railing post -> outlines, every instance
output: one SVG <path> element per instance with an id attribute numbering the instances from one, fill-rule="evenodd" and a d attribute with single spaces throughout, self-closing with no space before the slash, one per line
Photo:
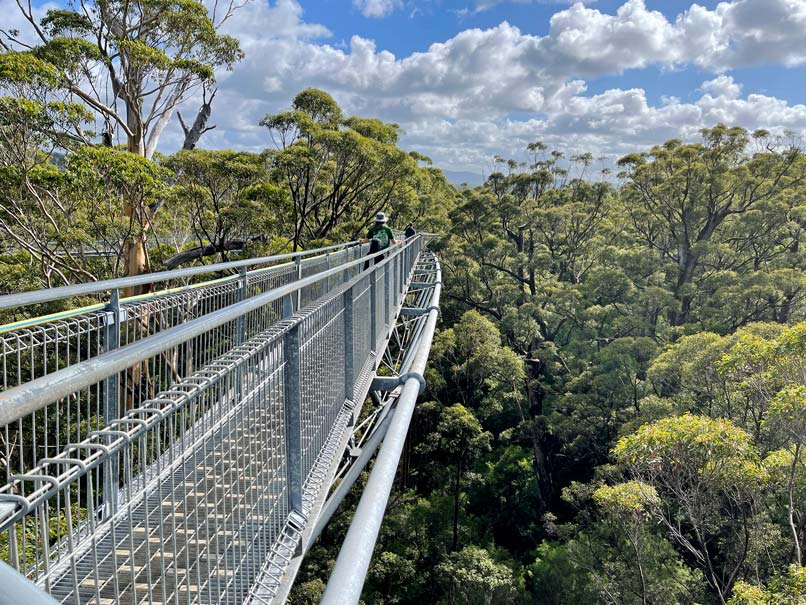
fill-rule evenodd
<path id="1" fill-rule="evenodd" d="M 350 248 L 345 248 L 344 253 L 344 258 L 341 264 L 345 264 L 351 260 L 351 253 Z M 345 283 L 349 281 L 350 271 L 349 269 L 344 269 L 342 273 L 343 282 Z"/>
<path id="2" fill-rule="evenodd" d="M 384 331 L 383 335 L 385 339 L 389 326 L 389 271 L 390 263 L 383 264 L 383 319 Z"/>
<path id="3" fill-rule="evenodd" d="M 378 335 L 377 299 L 377 271 L 373 269 L 369 272 L 370 286 L 370 334 L 371 350 L 377 353 Z"/>
<path id="4" fill-rule="evenodd" d="M 399 303 L 402 304 L 403 288 L 403 284 L 405 280 L 405 251 L 398 257 L 398 293 Z"/>
<path id="5" fill-rule="evenodd" d="M 302 261 L 301 256 L 298 255 L 295 259 L 297 279 L 297 281 L 301 280 L 303 275 L 302 266 Z M 297 290 L 296 297 L 296 310 L 298 311 L 301 307 L 301 297 L 302 293 L 301 290 Z"/>
<path id="6" fill-rule="evenodd" d="M 392 272 L 392 286 L 393 290 L 392 297 L 392 309 L 396 308 L 398 301 L 398 288 L 399 262 L 400 255 L 396 254 L 393 260 L 392 265 L 393 265 Z"/>
<path id="7" fill-rule="evenodd" d="M 331 278 L 329 277 L 324 280 L 323 292 L 327 293 L 330 292 L 330 286 Z M 330 256 L 330 252 L 325 253 L 325 262 L 326 266 L 325 269 L 327 272 L 331 267 Z"/>
<path id="8" fill-rule="evenodd" d="M 248 295 L 248 275 L 245 267 L 239 269 L 240 278 L 239 301 L 245 301 Z M 241 345 L 244 341 L 246 336 L 245 331 L 245 319 L 243 315 L 238 317 L 236 324 L 236 332 L 235 341 L 236 345 Z"/>
<path id="9" fill-rule="evenodd" d="M 104 351 L 108 352 L 119 348 L 120 344 L 121 311 L 120 304 L 120 293 L 119 289 L 113 289 L 110 294 L 110 299 L 107 309 L 107 320 L 104 327 Z M 117 483 L 118 471 L 117 456 L 113 456 L 105 463 L 102 511 L 106 519 L 117 511 Z M 120 413 L 119 388 L 120 384 L 120 374 L 115 374 L 104 379 L 103 410 L 102 427 L 108 425 L 110 421 L 118 418 Z M 106 437 L 107 445 L 111 445 L 111 437 Z"/>
<path id="10" fill-rule="evenodd" d="M 354 342 L 354 298 L 353 287 L 349 287 L 344 293 L 344 356 L 345 364 L 344 368 L 345 390 L 345 399 L 353 401 L 354 397 L 355 375 Z"/>
<path id="11" fill-rule="evenodd" d="M 303 485 L 301 452 L 301 395 L 299 323 L 295 323 L 286 333 L 284 337 L 284 402 L 286 465 L 287 492 L 289 511 L 302 512 L 302 485 Z"/>

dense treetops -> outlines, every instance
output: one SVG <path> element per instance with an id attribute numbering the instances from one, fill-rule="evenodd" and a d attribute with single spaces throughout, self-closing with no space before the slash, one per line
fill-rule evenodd
<path id="1" fill-rule="evenodd" d="M 427 158 L 397 148 L 397 126 L 359 117 L 345 118 L 333 99 L 323 91 L 305 90 L 294 100 L 292 112 L 267 117 L 266 151 L 257 153 L 217 150 L 185 150 L 168 157 L 157 155 L 152 162 L 141 154 L 83 139 L 89 134 L 78 125 L 90 115 L 82 103 L 36 100 L 53 98 L 52 91 L 32 92 L 38 78 L 59 78 L 52 65 L 21 53 L 0 53 L 0 81 L 8 95 L 0 98 L 0 181 L 3 185 L 0 226 L 12 257 L 6 291 L 111 277 L 131 272 L 126 260 L 129 242 L 144 242 L 144 265 L 153 269 L 174 267 L 200 260 L 208 261 L 240 255 L 260 255 L 356 238 L 364 229 L 368 217 L 383 209 L 399 224 L 415 220 L 421 228 L 441 229 L 447 221 L 447 207 L 435 200 L 450 200 L 455 194 L 440 171 L 429 166 Z M 22 269 L 29 258 L 36 270 Z"/>
<path id="2" fill-rule="evenodd" d="M 398 497 L 391 505 L 365 593 L 366 603 L 508 603 L 727 604 L 803 603 L 806 598 L 802 572 L 806 498 L 805 419 L 806 383 L 803 228 L 806 162 L 791 141 L 720 125 L 702 133 L 701 141 L 671 141 L 621 159 L 617 174 L 595 174 L 589 154 L 567 159 L 538 142 L 528 147 L 529 163 L 504 160 L 483 186 L 460 190 L 438 245 L 446 288 L 443 328 L 434 343 L 428 377 L 430 402 L 419 405 Z M 336 526 L 306 568 L 294 602 L 313 602 L 341 529 Z"/>

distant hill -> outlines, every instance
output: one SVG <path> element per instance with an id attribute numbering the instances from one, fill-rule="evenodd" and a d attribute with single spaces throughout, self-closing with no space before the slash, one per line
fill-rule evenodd
<path id="1" fill-rule="evenodd" d="M 482 184 L 485 180 L 481 172 L 476 173 L 468 171 L 458 171 L 442 170 L 449 182 L 450 182 L 456 185 L 460 185 L 464 183 L 470 186 L 476 186 Z"/>

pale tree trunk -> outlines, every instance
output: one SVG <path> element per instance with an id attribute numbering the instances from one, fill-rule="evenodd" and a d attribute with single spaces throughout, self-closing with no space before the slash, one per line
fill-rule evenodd
<path id="1" fill-rule="evenodd" d="M 145 147 L 145 156 L 148 160 L 152 158 L 157 146 L 159 138 L 173 115 L 174 109 L 184 94 L 187 89 L 187 83 L 177 84 L 171 93 L 166 104 L 167 108 L 151 126 L 150 129 L 147 143 Z"/>
<path id="2" fill-rule="evenodd" d="M 148 269 L 148 260 L 146 251 L 144 230 L 147 223 L 146 208 L 138 209 L 131 200 L 124 204 L 124 214 L 130 223 L 130 235 L 124 243 L 124 265 L 127 276 L 134 276 L 144 274 Z M 144 139 L 141 114 L 138 108 L 129 101 L 127 105 L 127 124 L 132 134 L 128 137 L 127 146 L 129 152 L 145 157 Z M 136 295 L 142 292 L 142 287 L 135 286 L 124 289 L 122 293 L 124 297 Z"/>
<path id="3" fill-rule="evenodd" d="M 801 443 L 797 443 L 793 456 L 793 461 L 790 467 L 790 472 L 788 484 L 788 519 L 793 537 L 796 559 L 798 566 L 803 566 L 802 553 L 798 529 L 795 522 L 795 505 L 793 496 L 795 485 L 795 475 L 800 456 Z"/>

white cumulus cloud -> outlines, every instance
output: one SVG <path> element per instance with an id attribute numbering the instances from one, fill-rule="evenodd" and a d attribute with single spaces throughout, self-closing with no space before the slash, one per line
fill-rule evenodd
<path id="1" fill-rule="evenodd" d="M 271 144 L 267 131 L 257 125 L 264 114 L 285 109 L 298 91 L 313 86 L 329 91 L 347 112 L 401 123 L 404 145 L 431 155 L 439 165 L 460 171 L 480 166 L 493 154 L 516 155 L 529 142 L 540 138 L 571 153 L 585 151 L 612 156 L 673 137 L 693 137 L 699 129 L 720 121 L 779 132 L 790 130 L 806 135 L 806 107 L 747 89 L 730 72 L 735 68 L 759 65 L 789 66 L 806 65 L 806 0 L 726 0 L 711 9 L 694 4 L 673 19 L 647 7 L 643 0 L 626 0 L 614 13 L 581 3 L 557 9 L 544 36 L 531 35 L 506 22 L 487 29 L 467 29 L 420 52 L 398 57 L 366 37 L 354 36 L 345 43 L 333 39 L 326 26 L 307 22 L 299 0 L 253 0 L 226 22 L 227 32 L 240 38 L 247 57 L 230 72 L 221 72 L 211 121 L 219 126 L 201 139 L 204 146 L 261 149 Z M 658 104 L 650 103 L 640 87 L 588 93 L 587 81 L 647 67 L 672 70 L 696 68 L 704 72 L 699 91 L 668 90 Z M 382 13 L 399 0 L 361 0 L 356 6 L 365 11 Z M 164 135 L 162 148 L 167 151 L 179 145 L 181 132 L 175 127 Z M 0 8 L 13 8 L 13 0 L 0 0 Z"/>
<path id="2" fill-rule="evenodd" d="M 722 74 L 716 78 L 705 82 L 701 86 L 702 90 L 715 97 L 723 97 L 733 99 L 738 98 L 741 92 L 742 86 L 736 82 L 732 76 Z"/>
<path id="3" fill-rule="evenodd" d="M 378 18 L 387 16 L 402 6 L 401 0 L 353 0 L 354 7 L 360 11 L 365 16 Z"/>
<path id="4" fill-rule="evenodd" d="M 761 64 L 796 65 L 806 63 L 806 36 L 802 35 L 806 0 L 731 0 L 710 9 L 694 4 L 673 20 L 648 8 L 643 0 L 626 0 L 613 14 L 579 3 L 554 13 L 545 36 L 529 35 L 507 22 L 488 29 L 468 29 L 421 52 L 398 57 L 366 38 L 354 35 L 345 46 L 328 44 L 326 27 L 305 23 L 298 0 L 281 0 L 238 13 L 229 24 L 231 32 L 243 39 L 248 58 L 223 80 L 213 117 L 220 126 L 203 141 L 207 146 L 240 145 L 258 149 L 270 144 L 267 132 L 256 125 L 265 113 L 285 109 L 296 92 L 311 85 L 331 92 L 347 112 L 399 122 L 404 130 L 403 144 L 432 156 L 438 163 L 452 169 L 470 169 L 494 154 L 518 154 L 529 140 L 542 139 L 573 152 L 589 151 L 612 156 L 673 137 L 695 137 L 699 129 L 721 121 L 758 129 L 806 131 L 806 108 L 774 98 L 745 91 L 725 70 Z M 652 66 L 670 70 L 695 66 L 715 75 L 701 84 L 701 97 L 692 101 L 666 95 L 657 107 L 649 103 L 642 89 L 609 90 L 595 96 L 586 92 L 586 80 Z M 511 120 L 511 114 L 533 115 L 531 119 Z M 390 3 L 378 0 L 377 12 Z"/>
<path id="5" fill-rule="evenodd" d="M 599 0 L 474 0 L 473 5 L 473 12 L 478 13 L 488 10 L 502 4 L 512 3 L 515 4 L 570 4 L 578 2 L 591 4 Z"/>

